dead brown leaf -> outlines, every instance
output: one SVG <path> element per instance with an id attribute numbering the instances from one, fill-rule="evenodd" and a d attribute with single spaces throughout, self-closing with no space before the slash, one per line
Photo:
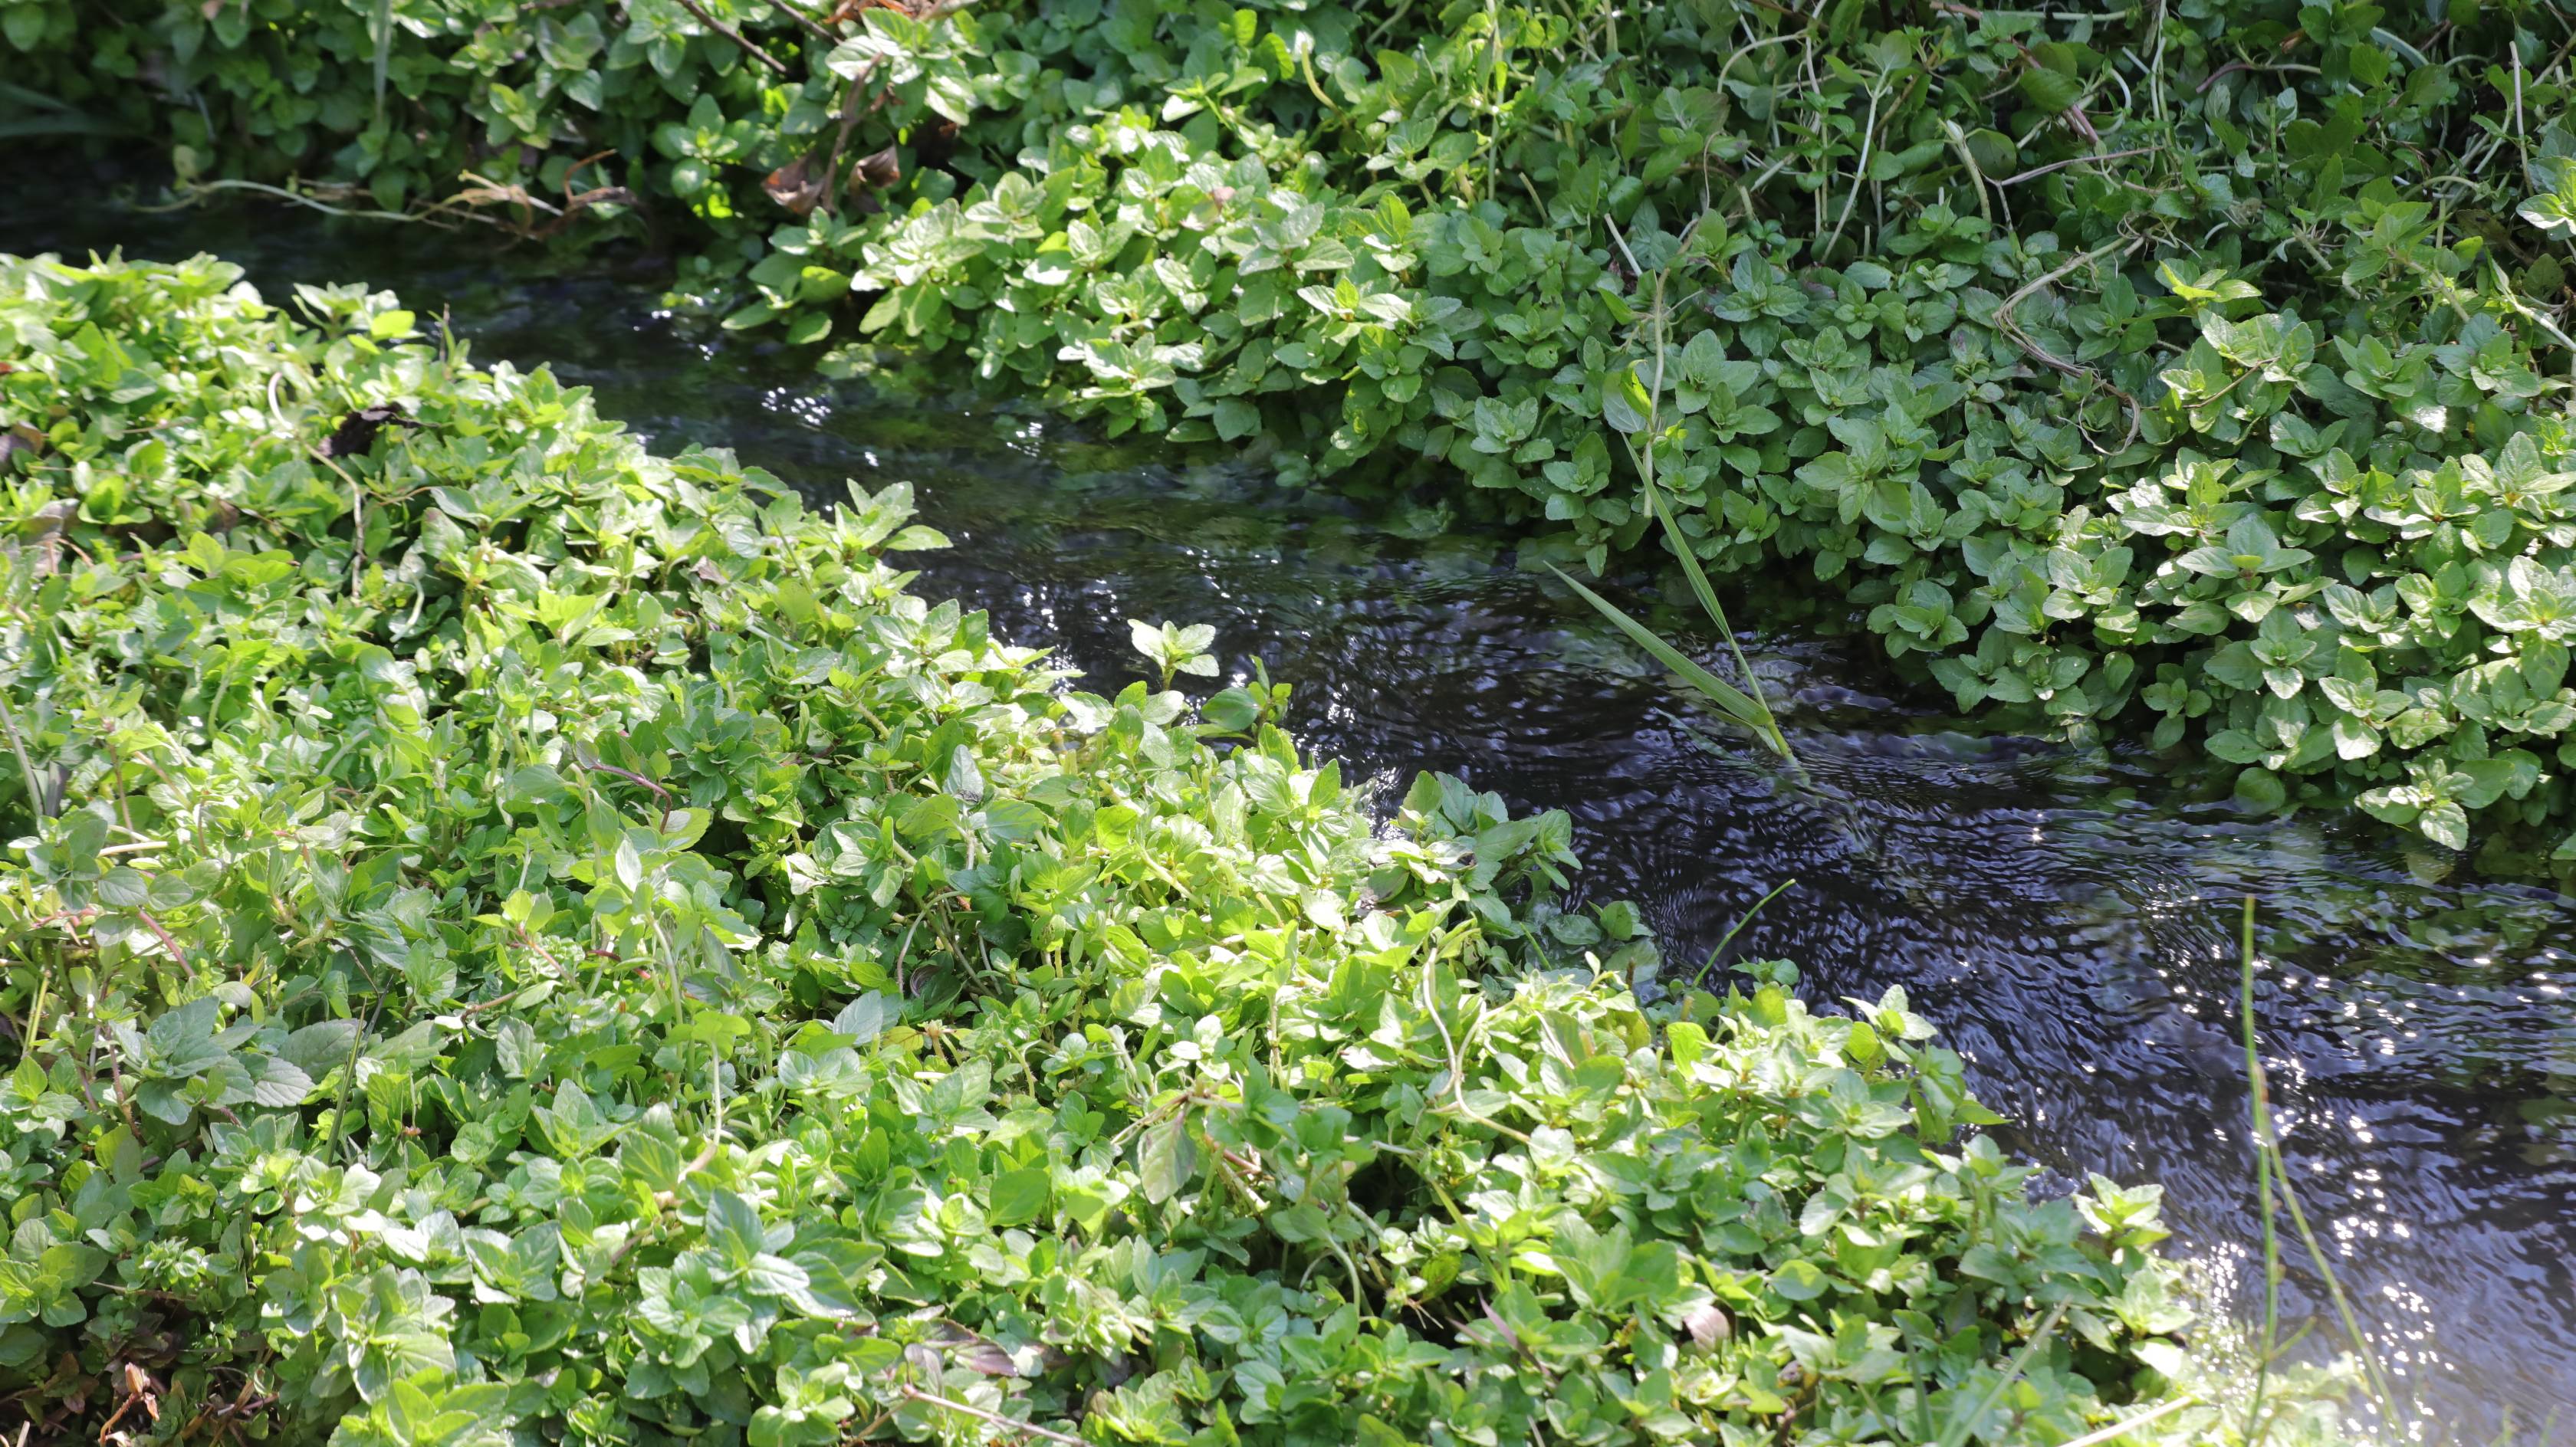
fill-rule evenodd
<path id="1" fill-rule="evenodd" d="M 770 173 L 764 182 L 764 190 L 774 202 L 799 218 L 810 215 L 820 202 L 827 183 L 813 155 L 808 154 Z"/>
<path id="2" fill-rule="evenodd" d="M 898 147 L 890 144 L 879 150 L 859 158 L 854 168 L 851 182 L 880 190 L 894 185 L 901 179 L 901 165 Z"/>

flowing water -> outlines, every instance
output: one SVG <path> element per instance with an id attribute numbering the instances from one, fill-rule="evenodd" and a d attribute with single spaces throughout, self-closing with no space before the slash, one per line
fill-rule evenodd
<path id="1" fill-rule="evenodd" d="M 2257 1017 L 2296 1184 L 2425 1441 L 2576 1441 L 2576 1015 L 2576 906 L 2546 888 L 2475 879 L 2440 850 L 2407 847 L 2361 817 L 2253 821 L 2174 789 L 2144 760 L 1975 731 L 1887 674 L 1869 640 L 1762 628 L 1758 601 L 1736 615 L 1812 780 L 1794 788 L 1561 589 L 1517 569 L 1508 544 L 1403 499 L 1363 509 L 1277 488 L 1249 465 L 1176 466 L 1151 443 L 1114 445 L 1036 416 L 889 399 L 815 380 L 796 356 L 657 315 L 651 286 L 506 262 L 412 228 L 337 231 L 294 211 L 145 215 L 0 191 L 0 251 L 109 247 L 164 258 L 209 249 L 243 262 L 273 300 L 295 279 L 392 286 L 426 317 L 445 308 L 481 359 L 550 364 L 659 446 L 724 445 L 821 497 L 907 480 L 955 548 L 916 556 L 925 591 L 989 608 L 1003 637 L 1049 643 L 1107 685 L 1135 676 L 1126 619 L 1214 623 L 1229 669 L 1259 658 L 1297 689 L 1296 726 L 1309 744 L 1398 785 L 1416 769 L 1449 769 L 1525 808 L 1564 808 L 1575 818 L 1589 896 L 1638 900 L 1666 941 L 1666 979 L 1689 976 L 1762 895 L 1794 879 L 1733 938 L 1728 955 L 1794 959 L 1817 1006 L 1901 986 L 1965 1056 L 1981 1097 L 2012 1120 L 1999 1134 L 2064 1181 L 2092 1172 L 2163 1183 L 2180 1253 L 2206 1264 L 2240 1316 L 2256 1298 L 2259 1239 L 2236 1008 L 2238 907 L 2250 891 L 2263 910 Z M 2295 1244 L 2288 1315 L 2334 1335 Z"/>

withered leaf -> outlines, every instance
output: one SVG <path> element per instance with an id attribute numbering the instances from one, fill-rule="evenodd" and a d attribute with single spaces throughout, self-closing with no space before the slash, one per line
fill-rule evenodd
<path id="1" fill-rule="evenodd" d="M 809 154 L 769 173 L 763 184 L 764 190 L 774 202 L 800 218 L 809 215 L 819 203 L 824 193 L 825 179 L 813 156 Z"/>
<path id="2" fill-rule="evenodd" d="M 853 183 L 880 189 L 893 186 L 901 179 L 901 165 L 897 146 L 890 144 L 883 148 L 860 158 L 855 165 L 851 179 Z"/>
<path id="3" fill-rule="evenodd" d="M 329 438 L 321 444 L 319 450 L 324 457 L 333 458 L 362 455 L 370 450 L 381 430 L 387 425 L 418 426 L 397 403 L 378 403 L 353 412 L 342 418 Z"/>

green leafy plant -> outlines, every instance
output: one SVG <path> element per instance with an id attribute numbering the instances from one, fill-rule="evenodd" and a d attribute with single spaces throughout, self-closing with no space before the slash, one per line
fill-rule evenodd
<path id="1" fill-rule="evenodd" d="M 1217 659 L 1206 651 L 1215 642 L 1215 629 L 1208 625 L 1178 626 L 1167 622 L 1157 625 L 1131 620 L 1131 645 L 1158 669 L 1160 685 L 1168 690 L 1176 675 L 1211 677 L 1218 673 Z"/>
<path id="2" fill-rule="evenodd" d="M 819 368 L 896 380 L 963 372 L 1125 431 L 1245 451 L 1295 480 L 1377 489 L 1426 461 L 1475 503 L 1528 529 L 1536 560 L 1600 572 L 1653 531 L 1690 570 L 1816 580 L 1898 659 L 1999 723 L 2215 758 L 2249 807 L 2349 801 L 2440 844 L 2467 848 L 2485 820 L 2494 864 L 2569 868 L 2564 647 L 2551 611 L 2567 586 L 2568 292 L 2569 57 L 2545 11 L 2509 4 L 2444 18 L 2274 0 L 2202 0 L 2093 13 L 1682 2 L 1631 15 L 1610 3 L 1232 6 L 1053 0 L 984 8 L 576 0 L 535 10 L 480 0 L 91 7 L 20 0 L 0 11 L 17 85 L 108 130 L 163 138 L 191 195 L 216 186 L 280 190 L 303 203 L 578 237 L 654 234 L 691 241 L 676 293 L 820 350 Z"/>
<path id="3" fill-rule="evenodd" d="M 1452 778 L 1417 779 L 1387 824 L 1281 731 L 1268 678 L 1200 702 L 1142 681 L 1102 698 L 957 606 L 915 598 L 885 554 L 933 545 L 898 486 L 821 513 L 719 452 L 653 457 L 546 373 L 475 367 L 383 294 L 304 287 L 293 324 L 217 263 L 76 265 L 0 258 L 7 475 L 0 506 L 0 690 L 15 769 L 0 787 L 0 994 L 18 1057 L 0 1090 L 0 1168 L 13 1228 L 0 1263 L 0 1392 L 45 1435 L 418 1443 L 1239 1442 L 2236 1440 L 2241 1379 L 2190 1353 L 2153 1187 L 2037 1200 L 1902 994 L 1813 1015 L 1785 965 L 1649 1007 L 1626 984 L 1657 957 L 1633 907 L 1567 908 L 1568 819 L 1518 817 Z M 2300 1396 L 2269 1440 L 2331 1440 L 2332 1401 Z M 1153 628 L 1157 669 L 1194 674 L 1206 642 Z"/>

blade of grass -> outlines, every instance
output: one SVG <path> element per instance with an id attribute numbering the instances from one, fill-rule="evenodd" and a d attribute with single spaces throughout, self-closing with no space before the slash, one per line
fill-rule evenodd
<path id="1" fill-rule="evenodd" d="M 1698 600 L 1724 638 L 1742 676 L 1746 678 L 1751 691 L 1748 695 L 1759 711 L 1764 729 L 1785 758 L 1791 752 L 1761 689 L 1760 682 L 1742 652 L 1734 631 L 1694 551 L 1673 521 L 1649 472 L 1646 487 L 1650 506 L 1661 523 Z"/>
<path id="2" fill-rule="evenodd" d="M 2066 1306 L 2062 1303 L 2052 1307 L 2032 1334 L 2021 1347 L 1993 1388 L 1966 1418 L 1960 1418 L 1954 1415 L 1937 1440 L 1938 1447 L 1960 1447 L 1976 1432 L 1977 1426 L 2000 1403 L 2016 1381 L 2020 1379 L 2034 1356 L 2044 1348 L 2066 1311 Z M 1954 1428 L 1959 1434 L 1955 1442 L 1951 1436 Z"/>
<path id="3" fill-rule="evenodd" d="M 1713 970 L 1729 944 L 1762 908 L 1798 882 L 1791 878 L 1774 887 L 1741 915 L 1712 950 L 1700 973 L 1704 977 Z"/>
<path id="4" fill-rule="evenodd" d="M 2241 1001 L 2259 1168 L 2266 1180 L 2277 1181 L 2281 1201 L 2288 1208 L 2295 1231 L 2318 1274 L 2362 1368 L 2365 1387 L 2388 1427 L 2396 1427 L 2395 1400 L 2384 1372 L 2333 1269 L 2310 1226 L 2280 1150 L 2269 1107 L 2267 1079 L 2255 1047 L 2253 1000 L 2255 898 L 2248 894 L 2243 915 Z M 2270 1190 L 2263 1193 L 2267 1255 L 2274 1241 Z M 2261 1368 L 2268 1372 L 2271 1299 L 2278 1268 L 2267 1279 L 2267 1354 Z M 2259 1405 L 2262 1380 L 2258 1375 L 2256 1400 Z"/>
<path id="5" fill-rule="evenodd" d="M 376 0 L 372 17 L 374 117 L 379 124 L 383 121 L 389 62 L 394 30 L 393 0 Z"/>
<path id="6" fill-rule="evenodd" d="M 1790 751 L 1765 707 L 1736 687 L 1724 681 L 1613 604 L 1551 563 L 1548 569 L 1649 654 L 1705 696 L 1729 720 L 1756 733 L 1769 746 L 1786 758 Z"/>
<path id="7" fill-rule="evenodd" d="M 2139 1428 L 2174 1412 L 2199 1403 L 2198 1397 L 2186 1394 L 2171 1399 L 2123 1420 L 2063 1443 L 2060 1447 L 2096 1447 L 2113 1442 Z"/>
<path id="8" fill-rule="evenodd" d="M 2247 1447 L 2260 1447 L 2269 1422 L 2263 1418 L 2264 1397 L 2276 1348 L 2279 1286 L 2281 1278 L 2272 1173 L 2274 1152 L 2270 1149 L 2264 1079 L 2258 1052 L 2253 1003 L 2255 900 L 2250 894 L 2245 899 L 2242 928 L 2240 1011 L 2250 1093 L 2250 1106 L 2263 1242 L 2264 1317 L 2256 1361 L 2256 1374 L 2244 1430 Z"/>
<path id="9" fill-rule="evenodd" d="M 2395 1400 L 2381 1363 L 2358 1323 L 2357 1315 L 2312 1231 L 2299 1198 L 2285 1170 L 2277 1171 L 2282 1199 L 2290 1213 L 2294 1229 L 2326 1287 L 2338 1317 L 2361 1363 L 2367 1388 L 2378 1405 L 2383 1421 L 2394 1427 L 2398 1420 L 2395 1414 Z M 2275 1144 L 2276 1168 L 2280 1165 Z"/>
<path id="10" fill-rule="evenodd" d="M 1654 274 L 1651 311 L 1655 360 L 1653 379 L 1647 389 L 1648 415 L 1644 438 L 1630 440 L 1648 504 L 1705 612 L 1724 638 L 1750 693 L 1738 690 L 1738 695 L 1748 700 L 1759 720 L 1751 725 L 1779 755 L 1793 764 L 1797 762 L 1740 645 L 1690 542 L 1666 506 L 1657 480 L 1654 441 L 1660 433 L 1660 403 L 1667 377 L 1668 356 L 1664 291 L 1672 262 L 1668 262 Z M 1674 250 L 1676 260 L 1685 253 L 1702 216 L 1686 226 Z"/>
<path id="11" fill-rule="evenodd" d="M 0 99 L 40 109 L 63 111 L 73 110 L 68 103 L 59 99 L 11 82 L 0 80 Z"/>
<path id="12" fill-rule="evenodd" d="M 0 122 L 0 139 L 46 136 L 79 135 L 113 136 L 123 133 L 120 128 L 81 116 L 64 116 L 57 118 Z"/>
<path id="13" fill-rule="evenodd" d="M 0 119 L 0 138 L 73 134 L 107 135 L 122 134 L 123 127 L 81 111 L 60 100 L 0 79 L 0 103 L 32 113 Z"/>

